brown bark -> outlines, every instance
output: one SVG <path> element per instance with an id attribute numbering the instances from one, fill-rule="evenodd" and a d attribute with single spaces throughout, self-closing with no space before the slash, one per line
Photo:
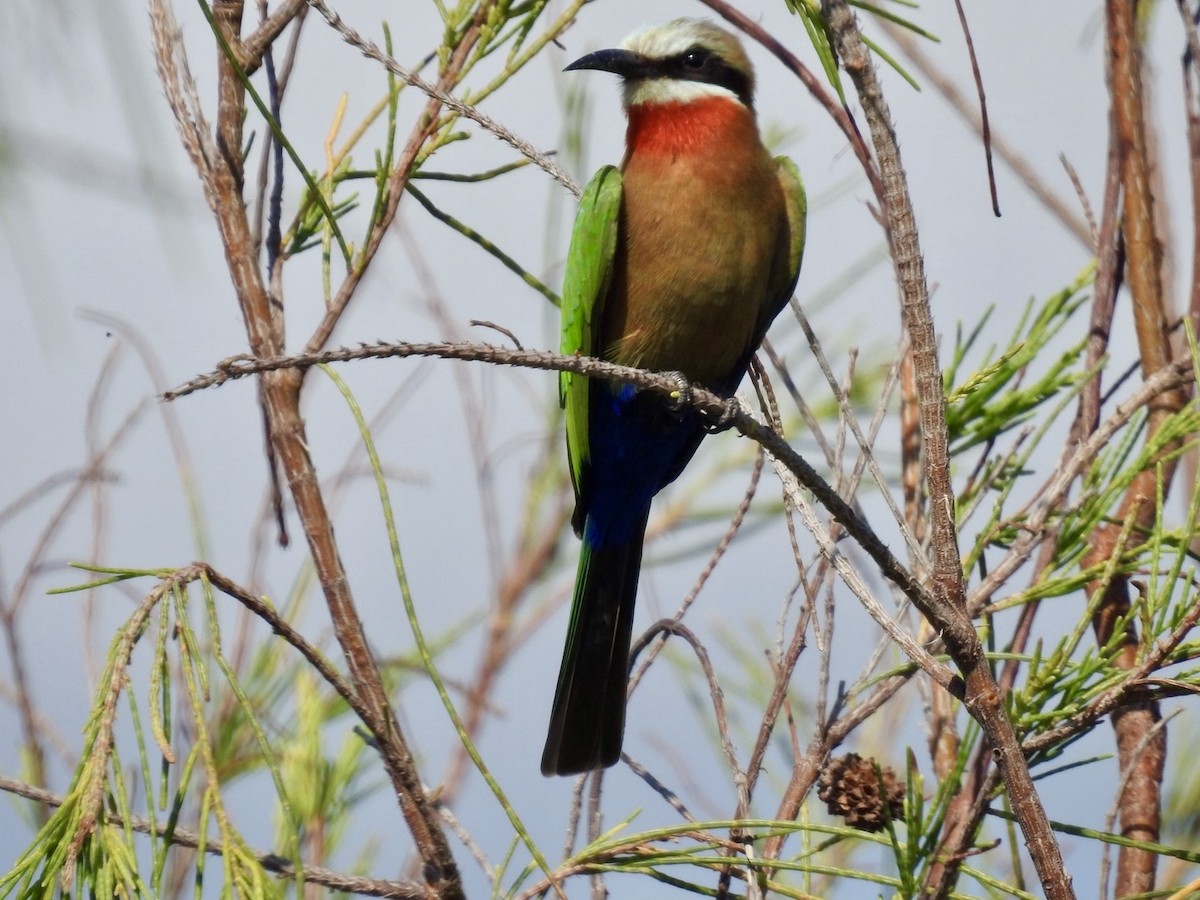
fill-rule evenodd
<path id="1" fill-rule="evenodd" d="M 1162 246 L 1156 231 L 1152 183 L 1153 169 L 1146 132 L 1136 0 L 1111 0 L 1105 5 L 1112 122 L 1118 150 L 1120 179 L 1124 199 L 1121 219 L 1126 249 L 1126 282 L 1130 290 L 1143 377 L 1151 377 L 1170 363 L 1169 315 L 1162 285 Z M 1119 799 L 1121 835 L 1137 840 L 1158 841 L 1161 824 L 1161 789 L 1166 750 L 1166 736 L 1157 702 L 1147 701 L 1118 710 L 1112 718 L 1123 785 Z M 1102 564 L 1120 551 L 1123 533 L 1135 544 L 1155 525 L 1157 493 L 1167 494 L 1175 473 L 1175 460 L 1168 458 L 1139 474 L 1129 488 L 1115 522 L 1096 530 L 1084 566 Z M 1135 626 L 1127 617 L 1132 604 L 1128 578 L 1117 573 L 1110 581 L 1091 584 L 1089 593 L 1102 595 L 1093 622 L 1098 644 L 1108 645 L 1121 622 L 1125 623 L 1114 665 L 1127 670 L 1137 666 L 1139 644 Z M 1124 846 L 1119 852 L 1115 896 L 1154 890 L 1157 855 Z M 1186 391 L 1176 389 L 1163 392 L 1150 405 L 1147 440 L 1153 440 L 1166 420 L 1186 403 Z M 1162 451 L 1168 455 L 1177 445 L 1173 444 Z"/>
<path id="2" fill-rule="evenodd" d="M 460 877 L 439 819 L 423 789 L 414 758 L 386 694 L 378 667 L 371 654 L 337 547 L 332 524 L 309 451 L 299 403 L 304 370 L 292 369 L 262 373 L 261 392 L 269 443 L 289 487 L 327 603 L 331 620 L 364 712 L 364 723 L 376 738 L 386 770 L 423 863 L 423 872 L 431 897 L 463 897 Z M 219 49 L 217 139 L 219 157 L 209 168 L 215 210 L 236 295 L 240 304 L 252 354 L 260 358 L 278 356 L 284 351 L 283 317 L 273 315 L 257 256 L 243 194 L 242 123 L 245 110 L 243 85 L 231 60 Z M 241 0 L 217 0 L 213 15 L 227 45 L 238 55 L 243 8 Z"/>

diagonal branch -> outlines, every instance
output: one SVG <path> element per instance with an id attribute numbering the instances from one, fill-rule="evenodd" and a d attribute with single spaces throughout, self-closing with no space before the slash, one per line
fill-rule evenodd
<path id="1" fill-rule="evenodd" d="M 854 15 L 844 0 L 822 0 L 822 11 L 844 68 L 855 85 L 872 136 L 883 186 L 881 201 L 899 281 L 904 322 L 910 336 L 926 462 L 932 544 L 932 608 L 920 610 L 941 635 L 965 682 L 965 705 L 980 724 L 992 746 L 1037 872 L 1050 900 L 1074 897 L 1059 849 L 1004 706 L 1003 697 L 988 666 L 967 609 L 954 517 L 954 498 L 950 475 L 942 380 L 918 234 L 890 115 Z M 947 865 L 945 878 L 934 881 L 935 893 L 947 893 L 954 878 Z"/>
<path id="2" fill-rule="evenodd" d="M 305 0 L 286 0 L 260 24 L 257 29 L 240 42 L 238 60 L 246 75 L 252 74 L 262 65 L 266 51 L 271 45 L 305 8 Z"/>
<path id="3" fill-rule="evenodd" d="M 576 183 L 546 156 L 503 126 L 451 95 L 450 91 L 457 82 L 478 39 L 490 4 L 482 2 L 473 22 L 454 48 L 436 84 L 429 84 L 388 55 L 349 26 L 322 0 L 306 0 L 348 44 L 356 48 L 367 57 L 384 65 L 392 74 L 426 94 L 428 100 L 389 178 L 384 208 L 362 249 L 327 307 L 325 314 L 306 344 L 307 352 L 317 352 L 327 344 L 356 291 L 395 216 L 422 149 L 439 128 L 439 112 L 445 108 L 474 121 L 507 142 L 573 192 L 579 194 Z"/>

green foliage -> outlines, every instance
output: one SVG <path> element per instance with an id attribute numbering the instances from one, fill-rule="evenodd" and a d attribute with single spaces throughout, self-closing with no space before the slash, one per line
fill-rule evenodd
<path id="1" fill-rule="evenodd" d="M 827 80 L 836 92 L 843 105 L 846 101 L 836 57 L 825 23 L 822 19 L 819 0 L 784 0 L 789 9 L 799 17 L 818 57 Z M 912 20 L 898 14 L 885 6 L 863 0 L 851 0 L 851 6 L 894 23 L 928 40 L 935 41 L 940 40 Z M 918 83 L 906 69 L 878 43 L 864 33 L 863 38 L 869 49 L 913 87 L 919 89 Z M 909 0 L 892 0 L 895 5 L 916 9 L 918 4 Z"/>
<path id="2" fill-rule="evenodd" d="M 282 887 L 263 868 L 229 818 L 221 788 L 221 763 L 205 704 L 214 691 L 209 668 L 214 662 L 227 678 L 233 674 L 222 657 L 209 586 L 201 571 L 158 572 L 159 584 L 149 592 L 112 643 L 87 727 L 80 762 L 63 802 L 0 884 L 0 895 L 28 898 L 52 895 L 57 886 L 79 888 L 96 896 L 161 896 L 168 857 L 180 812 L 198 801 L 199 845 L 215 840 L 222 849 L 217 880 L 223 896 L 282 897 Z M 126 674 L 135 648 L 146 633 L 154 633 L 148 718 L 140 713 Z M 134 749 L 142 782 L 138 792 L 126 780 L 116 739 L 116 718 L 124 696 L 135 735 Z M 193 628 L 188 610 L 190 584 L 200 586 L 213 642 L 207 653 Z M 264 753 L 258 765 L 274 770 L 271 751 L 262 727 L 233 677 L 228 683 Z M 189 722 L 195 740 L 180 771 L 168 729 L 172 720 Z M 148 834 L 150 873 L 144 873 L 134 828 L 134 796 L 158 799 L 147 803 L 139 827 Z M 146 571 L 105 569 L 107 581 L 146 577 Z M 200 886 L 206 878 L 206 854 L 195 855 L 194 880 Z M 172 669 L 184 689 L 182 699 L 171 693 Z M 157 784 L 150 759 L 158 756 Z M 146 723 L 155 741 L 146 741 Z M 169 809 L 165 823 L 158 818 Z"/>
<path id="3" fill-rule="evenodd" d="M 987 352 L 981 366 L 958 386 L 953 387 L 966 358 L 973 351 L 992 313 L 989 308 L 966 337 L 959 331 L 953 355 L 946 365 L 944 376 L 947 389 L 947 423 L 952 456 L 959 458 L 969 449 L 996 440 L 999 436 L 1030 421 L 1043 405 L 1075 388 L 1087 374 L 1079 370 L 1085 341 L 1078 340 L 1048 363 L 1044 352 L 1088 299 L 1084 291 L 1090 284 L 1094 269 L 1089 267 L 1068 287 L 1052 296 L 1039 307 L 1031 299 L 1017 324 L 1008 347 L 997 355 L 994 347 Z M 1036 361 L 1037 374 L 1030 372 L 1030 366 Z"/>

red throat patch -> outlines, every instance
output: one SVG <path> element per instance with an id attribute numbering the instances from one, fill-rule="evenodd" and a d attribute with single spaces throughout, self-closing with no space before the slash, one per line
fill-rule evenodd
<path id="1" fill-rule="evenodd" d="M 673 156 L 712 151 L 712 145 L 729 138 L 730 133 L 746 127 L 754 130 L 753 120 L 748 110 L 736 100 L 724 97 L 709 97 L 687 102 L 643 103 L 628 108 L 627 150 L 631 153 Z"/>

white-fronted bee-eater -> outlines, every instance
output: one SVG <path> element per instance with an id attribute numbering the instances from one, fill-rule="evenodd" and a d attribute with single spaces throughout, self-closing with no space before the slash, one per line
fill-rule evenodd
<path id="1" fill-rule="evenodd" d="M 562 353 L 597 357 L 627 366 L 676 374 L 726 397 L 733 395 L 770 323 L 789 300 L 797 280 L 805 238 L 806 199 L 798 170 L 787 157 L 772 158 L 761 141 L 753 105 L 754 75 L 746 53 L 735 36 L 705 20 L 683 19 L 637 31 L 617 48 L 590 53 L 566 68 L 608 71 L 621 77 L 628 124 L 622 167 L 602 167 L 586 187 L 575 222 L 562 293 Z M 623 738 L 631 633 L 644 534 L 653 497 L 681 473 L 706 433 L 704 421 L 685 404 L 622 384 L 563 373 L 560 382 L 576 507 L 572 524 L 582 541 L 568 634 L 542 764 L 543 774 L 572 774 L 612 765 L 619 759 Z"/>

